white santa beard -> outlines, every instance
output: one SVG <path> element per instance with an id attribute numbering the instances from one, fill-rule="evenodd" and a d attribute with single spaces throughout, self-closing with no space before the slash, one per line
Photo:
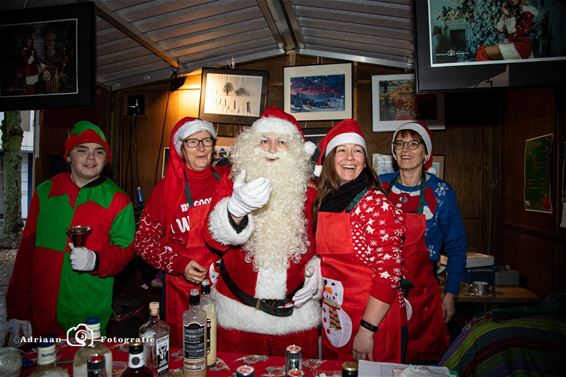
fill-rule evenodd
<path id="1" fill-rule="evenodd" d="M 304 206 L 306 195 L 306 187 L 308 180 L 309 159 L 303 149 L 302 141 L 291 138 L 288 142 L 288 149 L 277 153 L 278 159 L 267 163 L 266 156 L 271 155 L 257 146 L 258 144 L 252 136 L 245 140 L 240 137 L 237 157 L 233 164 L 238 170 L 245 169 L 247 173 L 245 178 L 248 182 L 258 177 L 268 177 L 273 185 L 269 201 L 263 208 L 253 212 L 255 223 L 255 231 L 243 248 L 249 253 L 245 259 L 249 262 L 253 261 L 255 270 L 266 269 L 277 271 L 286 271 L 290 259 L 299 263 L 302 254 L 305 254 L 308 247 L 308 241 L 305 230 Z"/>

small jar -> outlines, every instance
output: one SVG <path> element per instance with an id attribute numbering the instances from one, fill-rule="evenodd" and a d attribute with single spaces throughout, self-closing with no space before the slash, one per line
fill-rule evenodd
<path id="1" fill-rule="evenodd" d="M 358 367 L 356 362 L 352 361 L 347 361 L 342 364 L 342 377 L 357 377 L 358 375 Z"/>

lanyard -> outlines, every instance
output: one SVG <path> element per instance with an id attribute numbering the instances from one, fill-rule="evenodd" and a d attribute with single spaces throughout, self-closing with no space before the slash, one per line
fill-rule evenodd
<path id="1" fill-rule="evenodd" d="M 366 193 L 367 193 L 368 189 L 369 188 L 365 188 L 360 192 L 358 193 L 347 207 L 345 210 L 346 213 L 349 213 L 359 202 Z"/>
<path id="2" fill-rule="evenodd" d="M 425 199 L 425 195 L 426 179 L 425 173 L 423 173 L 420 183 L 419 188 L 420 191 L 419 196 L 419 204 L 416 213 L 421 214 L 423 214 L 423 210 L 426 203 Z M 395 183 L 395 182 L 399 182 L 399 179 L 400 175 L 397 175 L 391 182 L 391 183 L 386 190 L 385 194 L 389 196 L 389 195 Z"/>
<path id="3" fill-rule="evenodd" d="M 183 168 L 185 185 L 184 189 L 186 198 L 188 202 L 190 207 L 194 207 L 194 202 L 191 193 L 186 173 Z M 212 173 L 217 181 L 219 181 L 220 177 L 213 169 Z"/>

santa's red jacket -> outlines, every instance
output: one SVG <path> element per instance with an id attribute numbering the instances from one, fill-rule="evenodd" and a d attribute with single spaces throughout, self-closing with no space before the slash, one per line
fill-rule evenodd
<path id="1" fill-rule="evenodd" d="M 256 299 L 284 299 L 303 284 L 305 264 L 315 255 L 312 222 L 312 207 L 317 192 L 313 185 L 308 186 L 304 209 L 309 244 L 307 253 L 301 256 L 300 262 L 289 261 L 289 266 L 286 271 L 280 272 L 265 267 L 254 272 L 253 261 L 246 261 L 246 252 L 242 247 L 254 232 L 254 214 L 248 215 L 248 225 L 238 234 L 229 222 L 227 204 L 233 190 L 233 183 L 229 178 L 223 177 L 216 187 L 216 193 L 208 220 L 208 232 L 205 232 L 205 240 L 212 247 L 221 253 L 226 271 L 239 288 Z M 282 335 L 311 329 L 319 326 L 321 318 L 319 300 L 311 300 L 299 308 L 294 308 L 292 315 L 285 317 L 276 317 L 241 302 L 234 296 L 220 274 L 213 295 L 217 303 L 218 323 L 223 328 L 262 334 Z"/>

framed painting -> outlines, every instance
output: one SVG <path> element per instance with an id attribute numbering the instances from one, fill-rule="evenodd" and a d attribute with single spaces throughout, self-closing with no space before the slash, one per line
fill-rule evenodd
<path id="1" fill-rule="evenodd" d="M 294 116 L 298 121 L 319 120 L 336 120 L 350 118 L 352 114 L 352 66 L 349 62 L 345 64 L 337 64 L 302 66 L 284 67 L 284 110 Z"/>
<path id="2" fill-rule="evenodd" d="M 32 8 L 0 12 L 0 57 L 3 67 L 0 71 L 0 111 L 15 110 L 37 110 L 54 107 L 84 106 L 93 105 L 95 96 L 95 8 L 92 2 L 41 8 Z"/>
<path id="3" fill-rule="evenodd" d="M 566 84 L 566 42 L 566 2 L 559 0 L 504 1 L 482 0 L 425 0 L 414 2 L 416 19 L 417 92 L 451 91 L 501 87 L 558 85 Z"/>
<path id="4" fill-rule="evenodd" d="M 320 149 L 319 145 L 320 141 L 331 128 L 303 128 L 304 138 L 305 141 L 310 141 L 317 146 L 315 153 L 311 156 L 311 160 L 316 164 L 317 161 L 320 154 Z"/>
<path id="5" fill-rule="evenodd" d="M 378 154 L 372 154 L 372 166 L 375 171 L 377 175 L 395 172 L 397 169 L 397 165 L 392 155 L 390 154 L 382 154 L 376 153 Z"/>
<path id="6" fill-rule="evenodd" d="M 443 179 L 444 179 L 445 173 L 445 156 L 443 155 L 433 155 L 432 157 L 433 161 L 431 166 L 434 170 L 434 172 L 433 172 L 438 178 Z"/>
<path id="7" fill-rule="evenodd" d="M 444 121 L 444 94 L 416 94 L 415 81 L 415 74 L 401 74 L 399 75 L 376 75 L 372 76 L 372 123 L 374 132 L 385 132 L 394 131 L 402 124 L 410 121 L 414 121 L 418 120 L 426 122 L 431 130 L 439 130 L 445 128 Z"/>
<path id="8" fill-rule="evenodd" d="M 259 118 L 265 108 L 267 96 L 268 76 L 268 71 L 236 70 L 231 70 L 211 68 L 203 68 L 202 72 L 201 95 L 199 111 L 199 117 L 210 122 L 249 125 Z"/>

